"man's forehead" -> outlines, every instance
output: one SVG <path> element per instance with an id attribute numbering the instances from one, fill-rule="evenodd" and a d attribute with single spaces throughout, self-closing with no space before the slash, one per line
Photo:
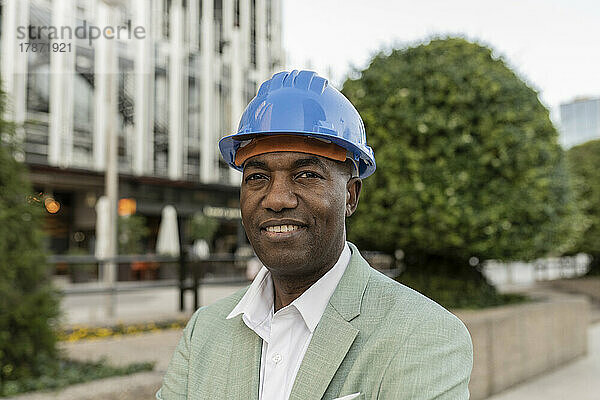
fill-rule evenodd
<path id="1" fill-rule="evenodd" d="M 256 155 L 245 161 L 243 167 L 245 171 L 248 168 L 257 168 L 270 170 L 273 169 L 294 169 L 307 166 L 314 166 L 324 170 L 330 170 L 335 162 L 324 157 L 307 153 L 283 151 L 281 152 L 273 152 Z"/>

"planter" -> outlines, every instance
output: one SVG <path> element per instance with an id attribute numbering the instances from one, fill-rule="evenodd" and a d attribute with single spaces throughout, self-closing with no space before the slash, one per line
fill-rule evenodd
<path id="1" fill-rule="evenodd" d="M 455 314 L 464 322 L 472 336 L 474 351 L 474 365 L 469 387 L 472 400 L 484 399 L 519 383 L 560 366 L 587 353 L 587 332 L 589 320 L 589 302 L 581 296 L 550 296 L 535 302 L 477 311 L 456 310 Z"/>

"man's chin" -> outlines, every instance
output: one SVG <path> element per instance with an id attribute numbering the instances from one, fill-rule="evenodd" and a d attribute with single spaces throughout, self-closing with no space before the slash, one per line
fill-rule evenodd
<path id="1" fill-rule="evenodd" d="M 296 251 L 282 250 L 276 254 L 262 255 L 257 251 L 257 255 L 261 261 L 273 274 L 291 276 L 301 276 L 306 274 L 306 270 L 310 268 L 311 262 L 310 258 L 305 251 Z"/>

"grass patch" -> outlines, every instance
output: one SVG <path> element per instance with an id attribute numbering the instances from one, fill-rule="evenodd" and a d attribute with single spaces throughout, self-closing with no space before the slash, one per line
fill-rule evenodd
<path id="1" fill-rule="evenodd" d="M 49 390 L 55 390 L 71 385 L 109 377 L 128 375 L 139 372 L 150 371 L 154 368 L 154 363 L 147 362 L 130 364 L 126 366 L 120 367 L 110 366 L 104 359 L 97 362 L 82 362 L 64 359 L 60 359 L 55 366 L 49 367 L 45 370 L 43 375 L 38 377 L 32 377 L 19 380 L 8 380 L 0 383 L 0 397 L 5 397 L 32 391 Z"/>

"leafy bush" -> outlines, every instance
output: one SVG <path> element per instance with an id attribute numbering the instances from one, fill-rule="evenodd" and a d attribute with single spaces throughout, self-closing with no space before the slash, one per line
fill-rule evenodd
<path id="1" fill-rule="evenodd" d="M 517 294 L 500 294 L 491 286 L 476 280 L 465 280 L 460 278 L 449 276 L 429 276 L 422 274 L 403 274 L 398 278 L 403 284 L 429 296 L 433 300 L 447 308 L 454 309 L 477 309 L 502 305 L 521 303 L 528 299 L 525 295 Z"/>
<path id="2" fill-rule="evenodd" d="M 43 371 L 41 376 L 28 378 L 15 381 L 7 381 L 0 389 L 0 397 L 9 396 L 25 392 L 43 390 L 49 390 L 62 388 L 72 384 L 88 382 L 94 380 L 117 376 L 127 375 L 144 371 L 150 371 L 154 368 L 154 363 L 135 363 L 121 367 L 116 367 L 108 365 L 105 360 L 94 362 L 83 362 L 68 360 L 59 360 L 57 363 L 57 368 L 51 368 Z"/>
<path id="3" fill-rule="evenodd" d="M 118 250 L 119 254 L 142 254 L 144 249 L 143 241 L 149 234 L 149 229 L 146 225 L 146 218 L 140 215 L 130 215 L 126 216 L 118 216 Z"/>
<path id="4" fill-rule="evenodd" d="M 343 92 L 356 106 L 364 120 L 369 142 L 375 151 L 378 168 L 376 173 L 365 181 L 360 207 L 349 221 L 348 236 L 364 250 L 379 250 L 391 254 L 397 249 L 404 250 L 407 274 L 454 277 L 486 285 L 477 271 L 469 265 L 469 259 L 529 260 L 550 254 L 557 255 L 572 247 L 581 233 L 582 218 L 571 190 L 563 152 L 557 142 L 558 135 L 536 93 L 512 72 L 502 60 L 494 57 L 491 49 L 457 38 L 448 38 L 376 56 L 358 78 L 344 82 Z M 440 261 L 444 268 L 436 268 Z"/>
<path id="5" fill-rule="evenodd" d="M 588 219 L 589 223 L 583 235 L 573 250 L 575 252 L 584 252 L 591 255 L 592 259 L 588 275 L 600 275 L 600 167 L 600 140 L 594 140 L 572 148 L 567 151 L 567 157 L 569 168 L 572 173 L 577 179 L 575 184 L 584 213 Z"/>
<path id="6" fill-rule="evenodd" d="M 190 229 L 189 235 L 190 239 L 195 240 L 204 240 L 210 242 L 213 238 L 219 226 L 219 221 L 215 218 L 209 217 L 202 213 L 195 213 L 191 221 L 189 231 Z"/>
<path id="7" fill-rule="evenodd" d="M 28 379 L 39 376 L 57 366 L 57 357 L 55 328 L 59 311 L 58 296 L 51 286 L 49 275 L 42 244 L 41 220 L 43 213 L 41 203 L 31 197 L 32 191 L 26 176 L 25 167 L 14 159 L 13 155 L 18 149 L 14 143 L 13 126 L 5 121 L 0 120 L 0 294 L 0 391 L 4 390 L 5 384 L 10 381 Z M 0 94 L 0 117 L 4 112 L 4 96 Z"/>

